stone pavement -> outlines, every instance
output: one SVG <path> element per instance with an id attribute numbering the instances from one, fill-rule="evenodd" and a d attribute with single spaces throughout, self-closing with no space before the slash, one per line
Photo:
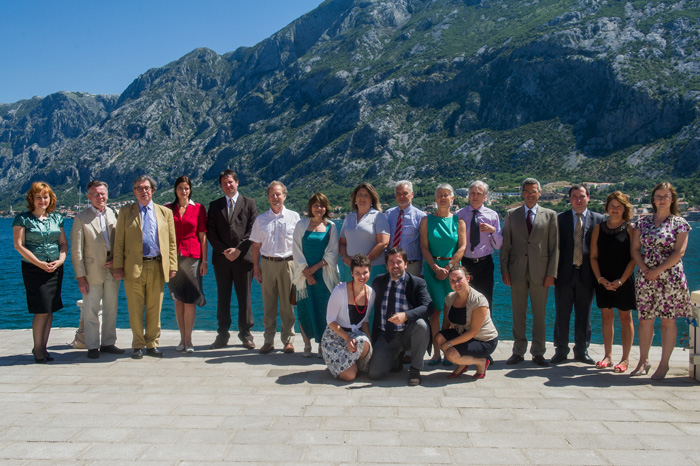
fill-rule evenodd
<path id="1" fill-rule="evenodd" d="M 30 330 L 0 330 L 0 465 L 80 465 L 337 464 L 440 464 L 671 465 L 700 464 L 700 386 L 687 376 L 688 352 L 676 347 L 668 379 L 654 383 L 646 376 L 635 378 L 571 362 L 556 367 L 540 368 L 528 361 L 512 367 L 503 363 L 510 354 L 510 342 L 501 341 L 485 380 L 474 381 L 467 375 L 456 381 L 446 379 L 448 368 L 425 371 L 422 387 L 406 387 L 407 371 L 373 383 L 365 375 L 350 385 L 333 380 L 320 359 L 275 352 L 267 356 L 243 349 L 240 344 L 221 350 L 206 350 L 216 335 L 212 332 L 195 332 L 196 353 L 184 356 L 174 351 L 180 334 L 165 330 L 160 343 L 166 358 L 133 360 L 126 356 L 102 355 L 97 362 L 86 358 L 86 350 L 73 350 L 61 342 L 71 341 L 74 329 L 53 329 L 50 342 L 55 361 L 44 366 L 32 363 Z M 119 329 L 119 346 L 129 347 L 130 331 Z M 601 359 L 602 346 L 592 345 L 591 357 Z M 661 348 L 652 348 L 652 362 L 658 361 Z M 638 353 L 634 348 L 632 369 Z"/>

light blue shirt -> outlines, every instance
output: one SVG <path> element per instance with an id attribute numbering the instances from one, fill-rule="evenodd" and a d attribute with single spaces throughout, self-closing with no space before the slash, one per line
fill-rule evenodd
<path id="1" fill-rule="evenodd" d="M 404 209 L 403 220 L 403 224 L 400 244 L 399 246 L 405 250 L 409 261 L 422 261 L 423 257 L 420 247 L 420 222 L 427 214 L 411 205 Z M 397 206 L 387 210 L 385 214 L 389 223 L 391 237 L 389 243 L 389 249 L 393 244 L 399 213 L 401 209 Z"/>
<path id="2" fill-rule="evenodd" d="M 160 255 L 160 250 L 158 240 L 157 221 L 155 215 L 153 202 L 151 201 L 148 205 L 144 206 L 139 203 L 140 216 L 142 227 L 143 257 L 156 257 Z"/>
<path id="3" fill-rule="evenodd" d="M 376 234 L 385 234 L 390 235 L 389 224 L 384 213 L 372 208 L 370 211 L 361 218 L 359 224 L 357 221 L 357 212 L 353 212 L 347 215 L 342 226 L 340 234 L 340 238 L 345 238 L 347 246 L 346 248 L 347 254 L 351 257 L 357 254 L 362 254 L 366 255 L 377 245 Z M 385 264 L 384 253 L 371 262 L 372 266 Z"/>

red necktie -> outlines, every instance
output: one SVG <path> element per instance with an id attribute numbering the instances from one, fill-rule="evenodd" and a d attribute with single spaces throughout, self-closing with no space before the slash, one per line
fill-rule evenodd
<path id="1" fill-rule="evenodd" d="M 403 222 L 404 210 L 400 210 L 399 213 L 397 220 L 396 228 L 394 238 L 392 245 L 392 247 L 399 247 L 401 239 L 402 230 Z"/>

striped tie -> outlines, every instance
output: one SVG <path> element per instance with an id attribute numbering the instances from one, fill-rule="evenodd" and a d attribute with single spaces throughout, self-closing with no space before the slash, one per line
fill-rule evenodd
<path id="1" fill-rule="evenodd" d="M 397 221 L 396 228 L 392 245 L 392 247 L 399 247 L 400 244 L 402 231 L 403 223 L 404 210 L 400 210 L 399 215 Z"/>

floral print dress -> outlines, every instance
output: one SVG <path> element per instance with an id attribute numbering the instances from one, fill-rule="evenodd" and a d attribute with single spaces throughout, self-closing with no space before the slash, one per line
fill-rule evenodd
<path id="1" fill-rule="evenodd" d="M 648 282 L 642 273 L 636 274 L 637 306 L 639 313 L 639 319 L 652 319 L 656 317 L 670 319 L 676 317 L 690 317 L 690 295 L 682 261 L 680 261 L 671 268 L 662 272 L 656 280 Z M 690 231 L 691 228 L 686 220 L 681 217 L 670 215 L 661 224 L 658 228 L 654 225 L 654 216 L 650 215 L 639 220 L 636 227 L 640 232 L 640 240 L 644 262 L 650 268 L 654 268 L 661 264 L 673 253 L 678 234 Z"/>

